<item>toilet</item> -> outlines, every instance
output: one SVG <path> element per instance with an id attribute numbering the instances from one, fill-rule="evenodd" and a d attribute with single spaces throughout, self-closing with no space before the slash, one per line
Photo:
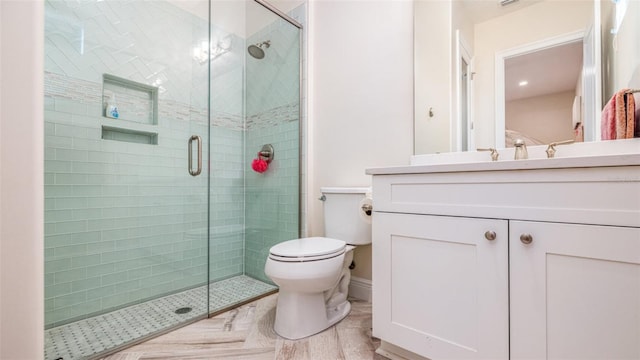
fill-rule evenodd
<path id="1" fill-rule="evenodd" d="M 349 188 L 323 187 L 321 190 L 324 203 L 324 223 L 325 237 L 315 237 L 296 239 L 282 242 L 271 247 L 265 267 L 265 273 L 279 288 L 274 329 L 278 335 L 288 339 L 300 339 L 320 332 L 332 326 L 348 315 L 352 305 L 347 301 L 349 284 L 351 276 L 349 267 L 353 259 L 353 249 L 358 245 L 371 244 L 371 211 L 362 210 L 363 203 L 371 204 L 367 195 L 371 188 Z"/>

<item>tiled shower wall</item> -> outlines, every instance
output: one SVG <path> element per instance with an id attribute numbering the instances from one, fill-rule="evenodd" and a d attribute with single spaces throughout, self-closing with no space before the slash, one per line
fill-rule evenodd
<path id="1" fill-rule="evenodd" d="M 193 48 L 208 38 L 208 22 L 162 2 L 118 1 L 102 2 L 46 1 L 45 116 L 45 320 L 48 328 L 95 313 L 205 283 L 207 279 L 207 119 L 207 68 L 192 59 Z M 211 146 L 216 155 L 211 161 L 212 247 L 211 280 L 242 273 L 244 220 L 242 145 L 243 141 L 242 82 L 244 40 L 232 35 L 233 50 L 216 60 L 212 82 L 212 91 L 218 90 L 211 100 L 217 110 L 212 113 Z M 120 99 L 121 120 L 103 118 L 102 73 L 107 73 L 159 88 L 158 125 L 137 124 L 126 119 L 126 99 Z M 102 125 L 158 133 L 158 146 L 100 139 Z M 187 174 L 186 142 L 193 133 L 204 138 L 203 176 L 192 177 Z"/>
<path id="2" fill-rule="evenodd" d="M 265 57 L 259 61 L 248 56 L 246 66 L 247 70 L 246 85 L 247 92 L 246 105 L 246 160 L 249 165 L 263 144 L 272 144 L 275 150 L 275 156 L 267 172 L 260 174 L 248 170 L 246 177 L 246 206 L 245 274 L 266 281 L 271 281 L 264 274 L 264 267 L 270 247 L 280 242 L 299 237 L 299 193 L 300 81 L 300 30 L 283 20 L 276 20 L 271 24 L 248 38 L 248 43 L 257 43 L 267 40 L 271 40 L 271 46 L 265 50 Z M 305 17 L 305 5 L 301 5 L 288 14 L 302 24 Z"/>

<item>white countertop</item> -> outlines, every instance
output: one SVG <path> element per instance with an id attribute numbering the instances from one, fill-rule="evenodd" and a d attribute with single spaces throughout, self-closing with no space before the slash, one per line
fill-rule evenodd
<path id="1" fill-rule="evenodd" d="M 575 168 L 593 167 L 624 166 L 640 165 L 640 153 L 633 154 L 624 154 L 602 155 L 571 157 L 546 159 L 511 160 L 475 162 L 440 163 L 378 168 L 372 168 L 366 169 L 366 174 L 373 175 L 410 174 L 429 173 L 487 171 L 525 170 L 540 169 Z"/>

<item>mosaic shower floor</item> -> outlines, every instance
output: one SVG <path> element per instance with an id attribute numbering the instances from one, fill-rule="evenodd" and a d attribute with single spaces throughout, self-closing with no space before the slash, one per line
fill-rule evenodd
<path id="1" fill-rule="evenodd" d="M 46 330 L 45 335 L 45 360 L 68 360 L 93 358 L 111 349 L 121 347 L 138 339 L 160 332 L 207 313 L 206 294 L 206 286 L 192 289 L 121 309 L 108 313 Z M 275 286 L 242 275 L 209 284 L 209 312 L 215 312 L 275 290 Z M 192 311 L 182 314 L 174 313 L 178 308 L 190 307 Z"/>

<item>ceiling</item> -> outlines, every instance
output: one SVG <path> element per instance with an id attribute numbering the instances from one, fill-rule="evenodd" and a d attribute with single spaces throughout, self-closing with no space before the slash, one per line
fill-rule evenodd
<path id="1" fill-rule="evenodd" d="M 578 41 L 506 59 L 505 64 L 505 100 L 507 101 L 575 90 L 582 70 L 583 56 L 583 41 Z M 525 80 L 529 82 L 526 86 L 519 86 L 519 82 Z"/>

